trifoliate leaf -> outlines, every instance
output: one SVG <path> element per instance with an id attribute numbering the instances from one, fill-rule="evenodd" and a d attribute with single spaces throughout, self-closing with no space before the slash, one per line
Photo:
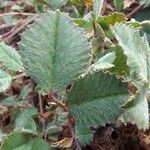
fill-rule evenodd
<path id="1" fill-rule="evenodd" d="M 73 24 L 71 18 L 69 18 L 67 14 L 57 11 L 55 12 L 50 11 L 41 16 L 32 26 L 28 28 L 22 36 L 21 45 L 21 53 L 24 63 L 29 74 L 33 79 L 37 82 L 44 92 L 47 92 L 52 89 L 55 90 L 61 90 L 70 83 L 83 72 L 88 62 L 90 50 L 87 39 L 83 36 L 83 32 Z"/>
<path id="2" fill-rule="evenodd" d="M 71 89 L 67 94 L 67 97 L 66 102 L 69 108 L 69 112 L 74 118 L 76 122 L 76 126 L 77 130 L 83 129 L 84 128 L 88 128 L 92 126 L 99 125 L 99 124 L 103 125 L 106 123 L 115 122 L 113 121 L 119 117 L 122 112 L 121 106 L 127 101 L 128 97 L 128 88 L 126 83 L 122 83 L 121 80 L 117 79 L 114 75 L 106 74 L 102 72 L 96 72 L 98 73 L 90 74 L 86 75 L 85 77 L 80 79 L 76 81 Z"/>
<path id="3" fill-rule="evenodd" d="M 20 55 L 19 55 L 15 49 L 11 47 L 6 45 L 5 43 L 1 42 L 0 43 L 0 63 L 1 63 L 7 68 L 11 70 L 17 71 L 23 69 L 23 63 L 22 63 Z"/>
<path id="4" fill-rule="evenodd" d="M 11 77 L 8 73 L 1 70 L 0 71 L 0 93 L 8 89 L 11 84 Z M 0 53 L 0 55 L 1 55 L 1 54 Z"/>

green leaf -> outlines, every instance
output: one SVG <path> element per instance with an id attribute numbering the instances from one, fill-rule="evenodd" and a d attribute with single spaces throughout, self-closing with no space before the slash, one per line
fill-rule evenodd
<path id="1" fill-rule="evenodd" d="M 143 9 L 137 12 L 135 16 L 135 19 L 141 22 L 142 21 L 143 21 L 142 24 L 143 28 L 142 28 L 145 33 L 146 33 L 149 43 L 150 43 L 150 23 L 149 25 L 148 20 L 150 20 L 150 13 L 149 9 L 150 11 L 150 6 L 148 7 Z"/>
<path id="2" fill-rule="evenodd" d="M 74 23 L 76 24 L 81 28 L 86 29 L 84 30 L 89 30 L 93 29 L 93 25 L 91 21 L 80 18 L 76 18 L 75 20 L 74 18 Z"/>
<path id="3" fill-rule="evenodd" d="M 30 108 L 25 110 L 21 112 L 20 112 L 15 121 L 15 131 L 20 132 L 30 133 L 33 134 L 37 135 L 37 128 L 36 124 L 32 118 L 33 117 L 37 115 L 38 113 L 37 109 L 35 108 Z"/>
<path id="4" fill-rule="evenodd" d="M 13 133 L 9 135 L 8 135 L 2 144 L 1 149 L 2 150 L 20 150 L 31 149 L 32 143 L 29 141 L 31 141 L 31 137 L 27 134 L 17 133 Z"/>
<path id="5" fill-rule="evenodd" d="M 112 30 L 118 42 L 118 45 L 122 48 L 123 52 L 127 59 L 127 64 L 130 70 L 130 73 L 128 79 L 130 82 L 131 80 L 133 84 L 137 86 L 137 88 L 143 87 L 144 84 L 149 82 L 149 77 L 147 65 L 147 56 L 150 51 L 149 45 L 145 37 L 141 37 L 139 31 L 124 24 L 120 23 L 121 24 L 116 24 L 113 28 L 112 26 Z M 125 32 L 122 32 L 123 31 Z"/>
<path id="6" fill-rule="evenodd" d="M 94 0 L 93 13 L 95 17 L 96 18 L 101 15 L 103 5 L 104 1 L 105 0 Z"/>
<path id="7" fill-rule="evenodd" d="M 99 24 L 102 28 L 104 30 L 105 34 L 109 39 L 113 39 L 114 38 L 111 29 L 110 31 L 110 27 L 116 24 L 117 23 L 119 23 L 125 21 L 126 19 L 125 15 L 122 13 L 115 12 L 110 15 L 108 16 L 101 16 L 97 18 L 97 23 L 99 23 Z"/>
<path id="8" fill-rule="evenodd" d="M 149 7 L 150 5 L 150 1 L 148 0 L 139 0 L 140 5 L 143 5 L 143 7 Z"/>
<path id="9" fill-rule="evenodd" d="M 57 12 L 48 11 L 47 13 L 42 15 L 33 25 L 26 30 L 21 39 L 21 54 L 27 70 L 30 76 L 37 82 L 44 92 L 47 92 L 52 89 L 55 90 L 63 90 L 64 87 L 70 83 L 77 77 L 82 73 L 88 63 L 89 56 L 90 50 L 87 39 L 83 36 L 83 32 L 72 23 L 71 18 L 69 18 L 67 14 L 56 11 Z"/>
<path id="10" fill-rule="evenodd" d="M 0 71 L 0 93 L 8 89 L 11 84 L 11 77 L 8 73 L 1 70 Z M 0 53 L 0 55 L 1 55 L 1 54 Z"/>
<path id="11" fill-rule="evenodd" d="M 126 110 L 124 114 L 123 113 L 123 118 L 124 118 L 126 122 L 130 122 L 134 124 L 137 124 L 138 128 L 143 129 L 147 129 L 149 126 L 149 114 L 147 98 L 146 97 L 148 89 L 148 87 L 150 86 L 146 85 L 136 93 L 135 98 L 134 96 L 132 97 L 131 95 L 131 100 L 127 102 L 124 106 L 125 110 Z"/>
<path id="12" fill-rule="evenodd" d="M 61 7 L 67 3 L 69 1 L 67 0 L 46 0 L 48 4 L 52 10 L 56 10 L 56 9 Z"/>
<path id="13" fill-rule="evenodd" d="M 148 7 L 143 9 L 137 12 L 134 18 L 139 21 L 149 20 L 150 18 L 150 13 L 149 9 L 150 11 L 150 6 Z"/>
<path id="14" fill-rule="evenodd" d="M 36 141 L 34 141 L 32 148 L 32 150 L 51 150 L 51 149 L 48 143 L 45 141 L 41 139 L 36 139 Z"/>
<path id="15" fill-rule="evenodd" d="M 127 23 L 135 28 L 140 28 L 142 32 L 143 31 L 145 33 L 146 33 L 147 38 L 150 44 L 150 21 L 148 20 L 147 20 L 140 22 L 133 19 Z"/>
<path id="16" fill-rule="evenodd" d="M 123 6 L 123 0 L 113 0 L 114 5 L 117 10 L 117 11 L 121 11 Z"/>
<path id="17" fill-rule="evenodd" d="M 6 136 L 6 134 L 4 134 L 1 130 L 0 128 L 0 144 L 1 144 L 3 140 Z"/>
<path id="18" fill-rule="evenodd" d="M 113 62 L 114 62 L 116 57 L 115 52 L 110 52 L 112 53 L 109 53 L 100 58 L 97 62 L 91 65 L 90 68 L 95 71 L 97 71 L 101 69 L 101 70 L 110 68 L 114 67 Z"/>
<path id="19" fill-rule="evenodd" d="M 104 70 L 114 67 L 113 62 L 114 62 L 116 57 L 115 52 L 110 52 L 112 53 L 109 53 L 100 58 L 98 61 L 90 66 L 89 67 L 85 72 L 85 74 L 84 72 L 81 76 L 83 77 L 89 73 L 91 73 L 101 70 L 102 70 L 106 69 Z"/>
<path id="20" fill-rule="evenodd" d="M 76 136 L 78 140 L 81 145 L 86 145 L 90 143 L 92 141 L 93 137 L 93 131 L 92 133 L 91 129 L 87 128 L 76 128 Z"/>
<path id="21" fill-rule="evenodd" d="M 111 72 L 116 74 L 118 78 L 119 77 L 123 77 L 127 75 L 128 73 L 129 75 L 129 66 L 128 68 L 126 61 L 127 63 L 127 58 L 124 56 L 122 48 L 117 45 L 114 47 L 109 48 L 108 53 L 109 51 L 108 55 L 111 51 L 111 53 L 114 52 L 115 52 L 116 58 L 113 64 L 115 66 L 110 69 Z"/>
<path id="22" fill-rule="evenodd" d="M 124 14 L 122 13 L 115 12 L 110 15 L 108 16 L 102 16 L 98 17 L 97 21 L 102 27 L 103 28 L 107 28 L 116 24 L 117 23 L 121 23 L 119 22 L 125 21 L 126 18 Z"/>
<path id="23" fill-rule="evenodd" d="M 18 106 L 22 106 L 27 102 L 24 100 L 17 100 L 15 96 L 11 96 L 9 97 L 4 99 L 1 104 L 7 106 L 16 106 L 14 107 Z"/>
<path id="24" fill-rule="evenodd" d="M 26 108 L 24 111 L 20 112 L 18 117 L 22 118 L 25 117 L 33 117 L 37 115 L 38 115 L 38 111 L 37 108 Z"/>
<path id="25" fill-rule="evenodd" d="M 18 70 L 22 70 L 23 68 L 23 63 L 22 63 L 20 55 L 19 55 L 15 49 L 11 47 L 6 45 L 5 43 L 1 42 L 0 43 L 0 62 L 7 68 L 11 70 L 18 71 Z"/>
<path id="26" fill-rule="evenodd" d="M 148 127 L 149 118 L 148 117 L 148 109 L 146 97 L 147 92 L 149 87 L 150 75 L 150 49 L 149 45 L 145 36 L 141 37 L 139 30 L 133 28 L 124 24 L 118 24 L 113 27 L 112 28 L 117 40 L 119 45 L 122 49 L 124 57 L 125 57 L 127 66 L 129 67 L 129 71 L 127 75 L 125 76 L 126 80 L 130 81 L 137 89 L 136 93 L 132 95 L 131 96 L 128 101 L 123 107 L 126 110 L 124 115 L 123 115 L 125 120 L 138 125 L 139 128 L 143 128 L 144 129 Z M 145 108 L 145 112 L 141 113 L 142 112 L 138 109 L 144 110 Z M 138 110 L 140 114 L 138 116 L 137 114 Z M 119 32 L 121 31 L 125 31 L 123 33 Z M 120 55 L 122 55 L 121 52 Z"/>
<path id="27" fill-rule="evenodd" d="M 36 124 L 32 118 L 30 117 L 24 117 L 22 118 L 18 117 L 15 122 L 15 127 L 14 131 L 19 132 L 30 133 L 35 135 L 39 134 L 37 132 L 37 128 Z"/>
<path id="28" fill-rule="evenodd" d="M 6 137 L 6 138 L 2 144 L 1 149 L 2 150 L 50 150 L 50 148 L 47 142 L 41 139 L 32 139 L 32 136 L 29 134 L 20 133 L 16 132 L 14 132 L 12 133 Z"/>
<path id="29" fill-rule="evenodd" d="M 70 113 L 74 118 L 76 122 L 76 128 L 80 129 L 84 128 L 88 128 L 92 126 L 99 125 L 99 124 L 104 125 L 105 123 L 109 123 L 115 121 L 120 115 L 123 111 L 120 107 L 127 101 L 128 93 L 128 88 L 126 83 L 122 83 L 121 80 L 117 79 L 114 75 L 110 75 L 109 73 L 106 74 L 102 72 L 96 72 L 98 73 L 90 74 L 86 75 L 85 77 L 80 79 L 76 81 L 70 91 L 68 91 L 67 96 L 66 102 L 69 108 Z"/>

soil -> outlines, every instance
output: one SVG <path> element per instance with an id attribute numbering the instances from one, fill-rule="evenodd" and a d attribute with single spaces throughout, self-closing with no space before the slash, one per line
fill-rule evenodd
<path id="1" fill-rule="evenodd" d="M 119 126 L 121 127 L 116 127 L 116 125 L 111 125 L 107 124 L 105 127 L 101 126 L 97 129 L 94 136 L 94 140 L 91 143 L 91 144 L 83 148 L 83 150 L 150 150 L 150 130 L 143 131 L 138 129 L 136 126 L 136 125 L 127 124 L 126 126 L 124 125 Z"/>

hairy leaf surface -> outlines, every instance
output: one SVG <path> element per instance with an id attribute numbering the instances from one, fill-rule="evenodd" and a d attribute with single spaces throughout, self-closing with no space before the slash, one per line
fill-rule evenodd
<path id="1" fill-rule="evenodd" d="M 146 36 L 141 37 L 139 31 L 132 28 L 121 23 L 119 24 L 117 24 L 113 27 L 112 28 L 119 45 L 123 50 L 123 52 L 127 59 L 127 65 L 129 66 L 130 72 L 130 79 L 138 88 L 143 87 L 144 84 L 149 82 L 150 76 L 148 72 L 149 72 L 149 68 L 147 67 L 149 59 L 148 56 L 150 54 L 150 50 L 149 45 L 145 37 Z M 125 32 L 122 32 L 123 31 Z"/>
<path id="2" fill-rule="evenodd" d="M 9 88 L 9 87 L 11 83 L 11 77 L 8 73 L 1 70 L 0 71 L 0 93 L 4 91 Z"/>
<path id="3" fill-rule="evenodd" d="M 29 74 L 33 79 L 37 82 L 44 92 L 46 92 L 52 89 L 55 90 L 61 90 L 68 84 L 81 74 L 83 70 L 86 66 L 88 62 L 90 50 L 87 39 L 84 36 L 82 31 L 73 24 L 71 19 L 69 18 L 67 14 L 57 11 L 55 12 L 50 11 L 41 16 L 30 28 L 26 30 L 22 37 L 21 44 L 21 54 L 27 70 Z"/>
<path id="4" fill-rule="evenodd" d="M 101 15 L 103 5 L 104 1 L 105 0 L 94 0 L 94 6 L 93 11 L 94 15 L 96 18 L 100 15 Z"/>
<path id="5" fill-rule="evenodd" d="M 55 9 L 59 8 L 67 3 L 68 0 L 46 0 L 48 4 L 50 7 L 51 8 L 55 10 Z"/>
<path id="6" fill-rule="evenodd" d="M 11 47 L 6 45 L 5 43 L 1 42 L 0 43 L 0 63 L 1 63 L 7 68 L 11 70 L 17 71 L 21 69 L 23 69 L 23 63 L 22 63 L 20 55 L 19 55 L 15 49 Z"/>
<path id="7" fill-rule="evenodd" d="M 145 36 L 141 37 L 141 36 L 138 30 L 136 30 L 133 28 L 124 24 L 120 23 L 111 28 L 113 28 L 113 32 L 115 35 L 119 45 L 122 48 L 123 54 L 126 59 L 127 66 L 129 67 L 129 72 L 127 76 L 126 75 L 126 79 L 132 83 L 137 89 L 136 93 L 130 97 L 128 102 L 126 103 L 124 107 L 126 111 L 124 115 L 125 120 L 130 121 L 135 124 L 136 123 L 137 124 L 139 128 L 143 128 L 144 129 L 148 127 L 149 118 L 148 115 L 148 106 L 146 100 L 146 95 L 149 87 L 150 75 L 150 48 L 148 44 L 147 40 Z M 142 110 L 146 109 L 144 113 L 141 113 L 140 109 Z"/>
<path id="8" fill-rule="evenodd" d="M 77 128 L 84 128 L 101 124 L 102 126 L 106 123 L 113 122 L 122 112 L 121 105 L 122 105 L 126 102 L 128 95 L 127 83 L 122 83 L 121 80 L 115 78 L 115 76 L 101 72 L 98 72 L 93 74 L 89 74 L 75 82 L 73 86 L 69 92 L 68 91 L 66 103 L 68 104 L 70 113 L 75 119 Z"/>
<path id="9" fill-rule="evenodd" d="M 31 136 L 28 134 L 21 133 L 17 132 L 14 132 L 9 135 L 7 137 L 2 144 L 1 149 L 2 150 L 50 150 L 50 148 L 47 142 L 41 139 L 35 139 L 33 140 Z"/>

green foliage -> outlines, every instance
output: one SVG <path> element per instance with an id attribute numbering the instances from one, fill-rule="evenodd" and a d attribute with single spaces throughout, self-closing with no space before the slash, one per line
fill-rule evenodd
<path id="1" fill-rule="evenodd" d="M 93 137 L 93 131 L 92 133 L 91 129 L 87 128 L 76 128 L 76 136 L 78 140 L 80 143 L 80 144 L 84 145 L 88 144 L 92 141 Z"/>
<path id="2" fill-rule="evenodd" d="M 119 46 L 123 49 L 123 52 L 127 59 L 127 65 L 129 66 L 130 72 L 129 76 L 129 80 L 131 80 L 133 84 L 135 84 L 137 87 L 138 88 L 142 87 L 144 84 L 149 82 L 149 69 L 147 66 L 149 62 L 149 58 L 150 50 L 149 45 L 145 36 L 141 37 L 139 31 L 137 31 L 130 27 L 120 23 L 121 24 L 118 24 L 113 27 L 112 28 L 115 36 L 118 41 Z M 125 32 L 122 32 L 123 31 Z"/>
<path id="3" fill-rule="evenodd" d="M 93 13 L 95 17 L 96 18 L 101 15 L 103 5 L 104 1 L 105 0 L 94 0 L 94 4 Z"/>
<path id="4" fill-rule="evenodd" d="M 126 122 L 130 122 L 134 124 L 137 124 L 138 127 L 142 129 L 147 129 L 149 126 L 149 119 L 148 104 L 147 99 L 146 97 L 149 86 L 145 86 L 145 87 L 137 92 L 135 97 L 131 98 L 130 100 L 124 107 L 126 111 L 125 112 L 123 115 L 123 119 L 124 118 Z"/>
<path id="5" fill-rule="evenodd" d="M 11 74 L 10 76 L 8 70 L 15 71 L 23 70 L 24 69 L 23 67 L 23 63 L 22 63 L 20 55 L 18 54 L 16 50 L 2 42 L 0 42 L 0 93 L 4 91 L 9 88 L 9 87 L 11 83 Z M 5 71 L 2 70 L 7 70 L 7 72 Z"/>
<path id="6" fill-rule="evenodd" d="M 11 150 L 9 149 L 14 150 L 50 150 L 50 148 L 48 144 L 48 143 L 41 139 L 32 139 L 32 137 L 28 134 L 21 133 L 15 132 L 14 132 L 9 135 L 7 137 L 3 143 L 2 142 L 1 150 Z"/>
<path id="7" fill-rule="evenodd" d="M 16 106 L 14 107 L 20 106 L 20 107 L 24 105 L 26 102 L 23 100 L 19 100 L 14 96 L 10 96 L 12 97 L 5 98 L 2 102 L 1 104 L 7 106 Z"/>
<path id="8" fill-rule="evenodd" d="M 31 133 L 37 135 L 37 128 L 36 124 L 32 118 L 33 117 L 35 117 L 38 113 L 37 109 L 33 108 L 28 108 L 30 109 L 27 109 L 19 113 L 16 119 L 15 124 L 15 131 L 20 132 Z"/>
<path id="9" fill-rule="evenodd" d="M 73 138 L 83 145 L 89 144 L 93 137 L 93 133 L 90 127 L 95 127 L 109 123 L 114 123 L 119 118 L 126 123 L 130 122 L 137 125 L 139 128 L 144 129 L 148 128 L 149 118 L 147 98 L 146 97 L 149 90 L 150 76 L 150 49 L 148 41 L 142 30 L 145 32 L 146 26 L 149 31 L 150 21 L 139 22 L 134 20 L 128 21 L 123 13 L 115 12 L 106 16 L 102 16 L 103 0 L 86 1 L 76 0 L 70 0 L 66 8 L 70 8 L 70 4 L 79 5 L 79 7 L 71 6 L 77 17 L 78 16 L 86 15 L 83 18 L 71 19 L 72 14 L 61 13 L 60 11 L 48 11 L 40 15 L 32 25 L 28 26 L 21 36 L 21 41 L 19 46 L 21 57 L 15 49 L 8 46 L 0 42 L 0 92 L 3 92 L 9 88 L 12 77 L 16 72 L 26 70 L 28 74 L 36 83 L 39 94 L 45 94 L 49 97 L 43 96 L 39 99 L 39 103 L 35 100 L 31 108 L 30 97 L 30 88 L 28 84 L 22 87 L 18 95 L 8 97 L 1 102 L 0 107 L 0 115 L 4 115 L 12 109 L 17 110 L 17 114 L 15 118 L 13 131 L 7 136 L 0 131 L 1 150 L 51 150 L 50 146 L 54 148 L 63 147 L 72 143 Z M 36 7 L 38 6 L 40 11 L 46 11 L 47 7 L 52 10 L 59 8 L 63 10 L 62 6 L 66 5 L 67 0 L 35 0 Z M 69 140 L 65 139 L 58 141 L 58 134 L 59 136 L 64 126 L 69 126 L 72 136 Z M 121 1 L 113 0 L 116 10 L 121 11 L 124 3 L 126 8 L 134 1 Z M 57 141 L 59 142 L 48 144 L 43 138 L 52 141 Z M 149 4 L 144 1 L 145 7 L 141 12 L 148 8 Z M 93 12 L 88 12 L 93 8 Z M 140 17 L 135 16 L 140 20 Z"/>
<path id="10" fill-rule="evenodd" d="M 87 40 L 84 36 L 82 31 L 75 26 L 73 24 L 67 14 L 61 13 L 58 11 L 54 12 L 48 12 L 42 15 L 40 19 L 39 19 L 28 29 L 24 33 L 22 37 L 21 44 L 21 55 L 26 68 L 29 74 L 39 85 L 43 92 L 47 92 L 50 90 L 57 90 L 55 91 L 63 90 L 63 88 L 69 84 L 77 77 L 81 74 L 88 63 L 88 61 L 90 50 Z M 47 20 L 46 22 L 43 20 Z"/>
<path id="11" fill-rule="evenodd" d="M 23 69 L 23 63 L 22 63 L 20 55 L 18 54 L 16 50 L 8 46 L 2 42 L 0 44 L 0 63 L 1 63 L 8 69 L 16 71 Z"/>
<path id="12" fill-rule="evenodd" d="M 76 128 L 79 128 L 79 130 L 83 128 L 88 128 L 92 126 L 99 125 L 99 124 L 103 125 L 108 122 L 113 122 L 120 115 L 123 110 L 119 107 L 125 103 L 128 96 L 128 92 L 127 85 L 126 83 L 122 83 L 121 80 L 116 79 L 113 75 L 108 74 L 101 72 L 96 72 L 98 73 L 90 74 L 86 75 L 82 80 L 82 78 L 76 81 L 71 89 L 67 94 L 67 98 L 66 102 L 69 108 L 69 111 L 71 115 L 75 118 L 76 122 Z"/>
<path id="13" fill-rule="evenodd" d="M 0 71 L 0 93 L 4 91 L 9 88 L 9 87 L 11 83 L 11 77 L 8 73 L 1 70 Z"/>
<path id="14" fill-rule="evenodd" d="M 117 10 L 117 11 L 121 11 L 123 6 L 123 0 L 113 0 L 114 5 Z"/>
<path id="15" fill-rule="evenodd" d="M 119 23 L 125 21 L 126 19 L 125 15 L 122 13 L 115 12 L 110 15 L 106 16 L 101 16 L 97 18 L 97 21 L 100 26 L 101 26 L 104 31 L 106 36 L 111 39 L 113 39 L 113 35 L 110 29 L 110 26 L 112 26 L 116 24 L 117 23 Z"/>
<path id="16" fill-rule="evenodd" d="M 144 5 L 144 7 L 149 7 L 150 5 L 150 1 L 148 0 L 139 0 L 140 5 Z"/>
<path id="17" fill-rule="evenodd" d="M 148 107 L 147 103 L 146 96 L 149 86 L 150 76 L 149 77 L 150 68 L 148 67 L 150 63 L 150 50 L 149 45 L 145 36 L 141 37 L 140 32 L 131 27 L 128 26 L 120 23 L 112 27 L 113 33 L 114 33 L 120 47 L 122 48 L 123 54 L 126 60 L 126 63 L 129 68 L 129 72 L 126 72 L 126 80 L 127 80 L 133 84 L 138 90 L 135 96 L 132 96 L 124 107 L 126 110 L 126 114 L 124 115 L 127 120 L 137 124 L 140 128 L 147 128 L 148 126 L 149 119 L 148 114 Z M 145 107 L 145 114 L 143 115 L 139 109 L 144 109 Z M 120 31 L 124 31 L 124 33 L 122 32 Z M 137 113 L 132 113 L 135 112 Z"/>
<path id="18" fill-rule="evenodd" d="M 55 9 L 59 8 L 67 3 L 68 0 L 46 0 L 49 6 L 52 10 L 57 10 Z"/>

